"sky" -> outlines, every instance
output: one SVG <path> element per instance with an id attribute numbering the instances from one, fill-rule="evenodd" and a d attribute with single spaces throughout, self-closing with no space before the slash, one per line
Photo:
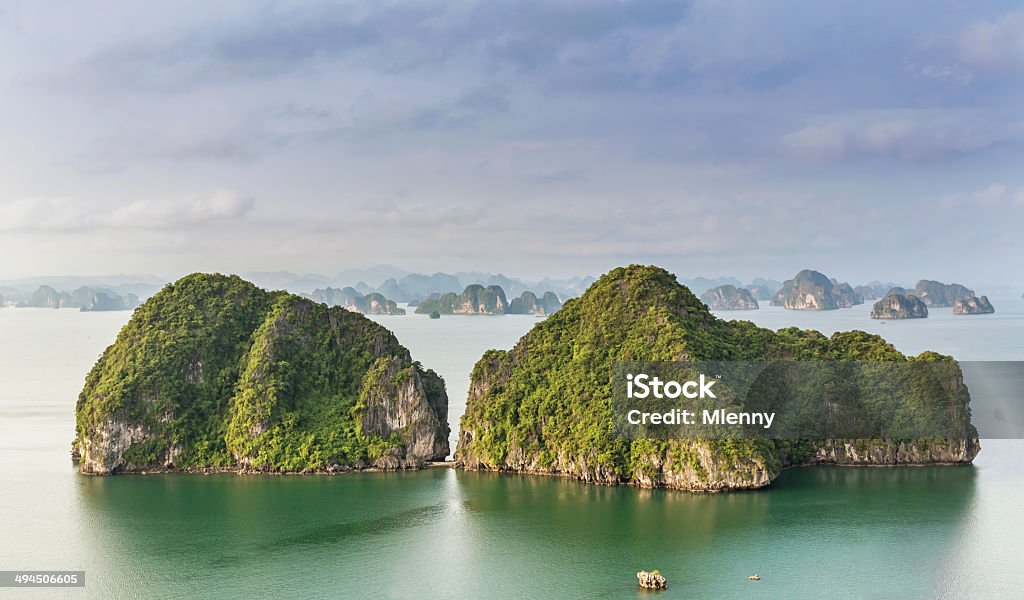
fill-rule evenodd
<path id="1" fill-rule="evenodd" d="M 944 2 L 595 1 L 290 3 L 276 2 L 71 3 L 35 0 L 0 4 L 0 278 L 146 272 L 169 278 L 195 271 L 290 271 L 323 273 L 387 263 L 422 272 L 480 270 L 532 278 L 596 274 L 632 261 L 663 265 L 681 276 L 787 277 L 811 267 L 843 280 L 913 282 L 921 278 L 1024 285 L 1024 10 L 1012 3 Z"/>

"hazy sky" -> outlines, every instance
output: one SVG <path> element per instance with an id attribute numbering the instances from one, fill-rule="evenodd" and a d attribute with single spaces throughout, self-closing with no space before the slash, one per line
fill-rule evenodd
<path id="1" fill-rule="evenodd" d="M 0 17 L 0 279 L 34 275 L 144 272 L 170 277 L 195 270 L 333 272 L 387 262 L 418 271 L 477 269 L 530 277 L 599 273 L 614 265 L 640 261 L 663 264 L 681 275 L 789 276 L 807 266 L 850 281 L 946 278 L 970 283 L 1024 282 L 1024 9 L 972 1 L 832 2 L 443 2 L 337 4 L 266 2 L 30 2 L 4 2 Z"/>

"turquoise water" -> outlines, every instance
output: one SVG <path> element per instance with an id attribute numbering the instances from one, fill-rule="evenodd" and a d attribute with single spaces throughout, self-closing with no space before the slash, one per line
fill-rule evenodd
<path id="1" fill-rule="evenodd" d="M 974 467 L 801 469 L 785 472 L 769 490 L 714 495 L 589 486 L 565 479 L 472 473 L 437 468 L 415 473 L 296 477 L 171 475 L 99 478 L 79 476 L 69 462 L 74 402 L 85 373 L 128 314 L 0 308 L 0 569 L 85 569 L 86 589 L 0 590 L 0 597 L 49 598 L 295 597 L 314 598 L 821 598 L 1020 598 L 1018 571 L 1024 560 L 1022 441 L 986 441 Z M 993 300 L 1000 312 L 992 316 L 943 318 L 937 310 L 928 321 L 879 323 L 867 320 L 865 307 L 826 313 L 799 313 L 770 308 L 742 315 L 764 325 L 876 330 L 910 353 L 931 348 L 972 360 L 1023 359 L 1024 301 Z M 530 317 L 448 317 L 435 321 L 412 316 L 378 317 L 425 363 L 445 375 L 452 399 L 450 417 L 456 430 L 472 365 L 485 347 L 508 347 L 538 320 Z M 660 568 L 671 589 L 652 595 L 636 591 L 634 573 L 639 568 Z"/>

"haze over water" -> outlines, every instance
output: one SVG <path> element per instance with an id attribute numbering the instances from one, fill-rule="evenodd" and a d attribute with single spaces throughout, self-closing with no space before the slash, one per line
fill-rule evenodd
<path id="1" fill-rule="evenodd" d="M 793 597 L 900 598 L 1012 597 L 1020 594 L 1016 580 L 1024 554 L 1024 527 L 1019 518 L 1024 442 L 986 440 L 974 467 L 864 468 L 813 468 L 788 470 L 768 490 L 710 495 L 626 487 L 594 487 L 563 479 L 433 469 L 412 473 L 374 473 L 308 477 L 163 475 L 100 478 L 80 476 L 69 460 L 77 396 L 87 371 L 130 314 L 0 308 L 0 532 L 0 569 L 85 569 L 86 589 L 3 590 L 12 597 L 126 598 L 165 597 L 452 598 L 636 597 L 635 570 L 657 568 L 670 580 L 664 598 L 789 598 Z M 745 318 L 773 328 L 792 325 L 830 331 L 858 328 L 882 334 L 905 353 L 933 349 L 966 360 L 1024 360 L 1024 300 L 993 297 L 996 315 L 959 317 L 935 308 L 928 320 L 880 322 L 866 318 L 870 306 L 808 314 L 764 306 L 761 311 L 720 313 L 722 318 Z M 539 319 L 525 316 L 428 318 L 412 315 L 374 318 L 392 330 L 420 361 L 444 375 L 448 385 L 453 448 L 473 364 L 487 347 L 508 348 Z"/>

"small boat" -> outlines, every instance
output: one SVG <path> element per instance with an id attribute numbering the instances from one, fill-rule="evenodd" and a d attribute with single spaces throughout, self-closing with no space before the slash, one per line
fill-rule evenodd
<path id="1" fill-rule="evenodd" d="M 759 575 L 755 574 L 756 575 L 749 576 L 748 579 L 751 580 L 758 581 L 762 578 Z"/>

